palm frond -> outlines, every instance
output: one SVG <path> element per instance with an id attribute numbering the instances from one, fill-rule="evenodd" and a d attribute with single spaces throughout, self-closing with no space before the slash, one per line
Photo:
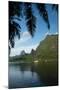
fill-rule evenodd
<path id="1" fill-rule="evenodd" d="M 10 16 L 10 20 L 16 20 L 20 21 L 22 20 L 18 17 L 12 16 Z"/>
<path id="2" fill-rule="evenodd" d="M 42 16 L 45 22 L 47 23 L 48 29 L 50 29 L 50 26 L 48 17 L 48 13 L 46 9 L 45 4 L 36 4 L 37 8 L 39 12 L 40 16 Z"/>
<path id="3" fill-rule="evenodd" d="M 16 43 L 14 41 L 16 40 L 14 40 L 17 35 L 19 39 L 20 37 L 20 31 L 21 27 L 19 26 L 20 25 L 15 22 L 12 23 L 14 24 L 9 23 L 9 38 L 11 46 L 14 47 L 14 43 Z"/>
<path id="4" fill-rule="evenodd" d="M 58 4 L 52 4 L 52 9 L 57 11 L 58 14 Z"/>
<path id="5" fill-rule="evenodd" d="M 10 17 L 15 15 L 20 16 L 21 16 L 22 9 L 21 5 L 22 7 L 22 3 L 20 2 L 21 3 L 17 2 L 9 1 L 9 15 Z"/>
<path id="6" fill-rule="evenodd" d="M 20 25 L 16 22 L 14 20 L 13 22 L 13 26 L 14 24 L 15 28 L 20 28 L 21 29 Z"/>
<path id="7" fill-rule="evenodd" d="M 26 20 L 26 24 L 28 28 L 28 30 L 32 37 L 33 36 L 34 36 L 35 29 L 36 27 L 36 18 L 33 14 L 32 8 L 32 4 L 30 3 L 25 3 L 25 10 L 26 8 L 25 12 Z"/>

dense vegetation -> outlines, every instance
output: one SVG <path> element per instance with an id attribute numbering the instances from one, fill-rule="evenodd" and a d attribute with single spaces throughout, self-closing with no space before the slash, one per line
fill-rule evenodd
<path id="1" fill-rule="evenodd" d="M 51 60 L 57 60 L 58 58 L 58 35 L 47 35 L 45 39 L 42 41 L 40 43 L 35 52 L 33 49 L 30 54 L 26 54 L 26 52 L 24 55 L 20 55 L 12 57 L 10 57 L 9 61 L 12 62 L 10 61 L 16 62 L 21 61 L 28 62 L 32 62 L 36 60 L 40 61 Z"/>
<path id="2" fill-rule="evenodd" d="M 57 59 L 58 55 L 57 56 L 58 52 L 58 36 L 56 35 L 49 35 L 45 38 L 46 39 L 42 41 L 36 51 L 37 57 L 43 59 Z"/>
<path id="3" fill-rule="evenodd" d="M 34 3 L 20 2 L 9 1 L 9 55 L 11 51 L 11 48 L 14 48 L 16 36 L 19 38 L 17 39 L 20 39 L 21 31 L 22 31 L 21 26 L 21 24 L 20 24 L 24 16 L 26 18 L 24 18 L 26 22 L 26 26 L 28 30 L 28 31 L 32 37 L 33 35 L 34 37 L 34 34 L 36 30 L 36 20 L 37 18 L 35 14 L 34 15 L 35 10 L 32 9 L 35 8 L 36 8 L 39 13 L 38 13 L 43 19 L 47 25 L 48 29 L 50 29 L 49 14 L 48 16 L 47 5 L 46 4 L 38 3 Z M 58 13 L 58 5 L 57 4 L 53 4 L 49 7 L 53 8 L 51 9 L 57 11 L 57 15 Z"/>

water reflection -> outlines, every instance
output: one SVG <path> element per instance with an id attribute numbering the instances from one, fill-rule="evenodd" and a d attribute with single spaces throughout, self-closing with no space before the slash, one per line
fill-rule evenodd
<path id="1" fill-rule="evenodd" d="M 40 81 L 38 77 L 38 74 L 34 71 L 34 67 L 32 65 L 26 64 L 28 65 L 24 64 L 11 64 L 13 65 L 9 65 L 9 88 L 14 88 L 21 87 L 25 87 L 36 86 L 40 85 Z"/>
<path id="2" fill-rule="evenodd" d="M 22 63 L 20 64 L 9 64 L 9 88 L 14 88 L 29 87 L 43 86 L 50 85 L 57 85 L 58 84 L 57 80 L 58 82 L 57 76 L 58 78 L 58 75 L 56 71 L 57 71 L 57 69 L 55 65 L 54 69 L 51 70 L 47 65 L 43 65 L 43 67 L 40 63 L 40 65 L 38 64 L 36 65 L 32 63 L 30 64 L 31 63 L 26 64 L 28 63 Z"/>

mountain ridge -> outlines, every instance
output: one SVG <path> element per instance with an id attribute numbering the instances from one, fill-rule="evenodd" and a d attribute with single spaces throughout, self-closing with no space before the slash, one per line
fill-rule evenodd
<path id="1" fill-rule="evenodd" d="M 33 50 L 33 48 L 30 54 L 21 55 L 23 56 L 17 55 L 19 56 L 15 59 L 19 59 L 24 60 L 22 59 L 27 60 L 29 59 L 29 61 L 32 59 L 36 60 L 43 59 L 57 59 L 58 57 L 58 34 L 56 35 L 47 35 L 45 39 L 41 41 L 36 50 Z M 15 55 L 15 57 L 16 57 L 16 56 Z M 14 57 L 13 56 L 13 58 L 14 58 Z"/>
<path id="2" fill-rule="evenodd" d="M 58 35 L 47 35 L 45 39 L 40 42 L 39 47 L 38 45 L 36 52 L 38 57 L 40 54 L 40 58 L 44 58 L 42 57 L 48 58 L 46 57 L 51 56 L 53 56 L 49 58 L 52 58 L 56 55 L 57 58 L 58 48 Z M 50 55 L 48 55 L 48 54 L 49 54 Z M 51 55 L 51 54 L 52 54 L 53 55 Z"/>

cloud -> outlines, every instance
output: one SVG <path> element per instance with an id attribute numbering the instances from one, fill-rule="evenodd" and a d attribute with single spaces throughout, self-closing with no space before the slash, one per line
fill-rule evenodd
<path id="1" fill-rule="evenodd" d="M 26 31 L 22 33 L 23 37 L 30 36 L 29 32 L 27 31 Z"/>
<path id="2" fill-rule="evenodd" d="M 45 33 L 45 37 L 48 35 L 53 35 L 51 34 L 55 35 L 59 33 L 57 32 L 53 33 L 47 32 Z"/>
<path id="3" fill-rule="evenodd" d="M 48 32 L 46 32 L 45 35 L 45 37 L 50 33 Z"/>
<path id="4" fill-rule="evenodd" d="M 16 41 L 16 45 L 19 44 L 26 42 L 27 42 L 27 40 L 31 39 L 31 38 L 30 34 L 26 31 L 22 33 L 21 36 L 20 40 L 18 40 Z"/>
<path id="5" fill-rule="evenodd" d="M 12 56 L 19 55 L 23 49 L 26 53 L 30 53 L 33 48 L 35 51 L 38 45 L 38 42 L 37 44 L 28 46 L 22 46 L 24 47 L 21 46 L 17 48 L 13 48 L 11 51 L 11 55 L 9 56 Z"/>
<path id="6" fill-rule="evenodd" d="M 11 55 L 9 56 L 12 56 L 19 55 L 23 49 L 26 53 L 30 53 L 33 48 L 35 51 L 38 45 L 38 43 L 34 44 L 32 44 L 34 43 L 29 40 L 32 40 L 31 35 L 26 31 L 22 33 L 21 36 L 20 40 L 16 40 L 15 45 L 15 47 L 11 49 Z"/>
<path id="7" fill-rule="evenodd" d="M 54 33 L 57 34 L 58 34 L 58 32 Z"/>

